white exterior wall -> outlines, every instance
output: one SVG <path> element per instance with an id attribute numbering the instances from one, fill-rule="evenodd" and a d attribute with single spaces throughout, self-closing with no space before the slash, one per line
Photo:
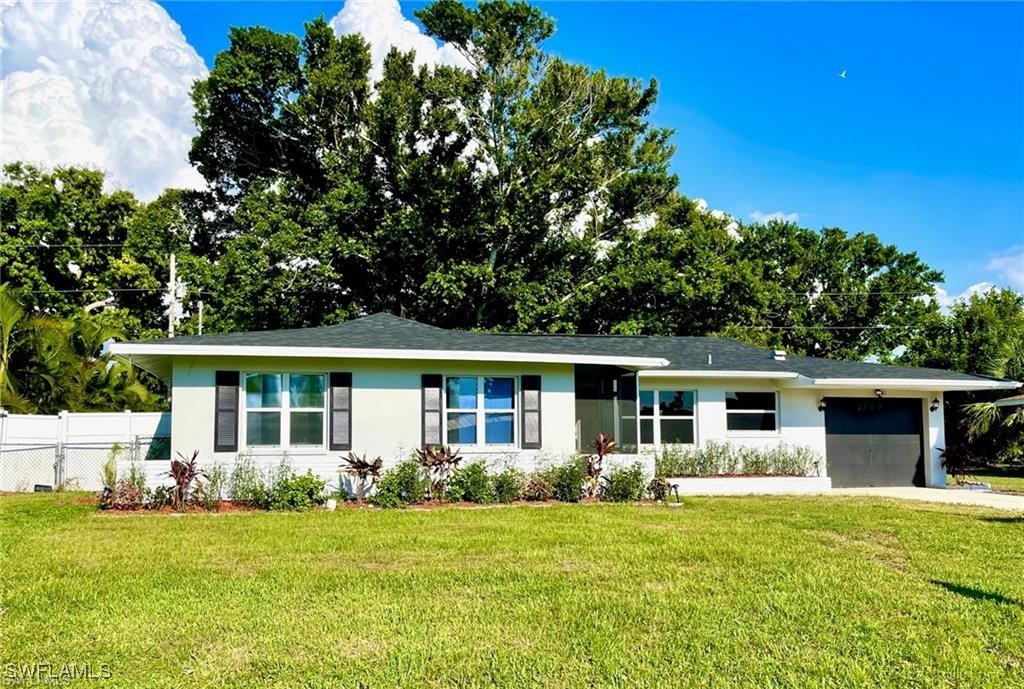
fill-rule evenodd
<path id="1" fill-rule="evenodd" d="M 258 465 L 272 466 L 282 459 L 283 450 L 275 448 L 246 449 L 240 427 L 239 452 L 217 453 L 213 452 L 215 376 L 216 370 L 240 370 L 244 372 L 278 372 L 282 373 L 348 371 L 352 372 L 352 450 L 360 455 L 381 456 L 387 468 L 406 458 L 421 445 L 422 421 L 421 396 L 421 375 L 425 373 L 480 376 L 537 374 L 542 376 L 541 420 L 542 449 L 510 451 L 460 447 L 461 453 L 467 460 L 479 458 L 498 464 L 513 464 L 523 470 L 562 460 L 575 452 L 575 409 L 574 368 L 567 364 L 479 363 L 451 361 L 412 361 L 264 358 L 237 359 L 187 357 L 175 361 L 172 386 L 172 453 L 180 452 L 188 457 L 196 449 L 205 466 L 216 462 L 231 464 L 241 452 L 250 455 Z M 302 471 L 309 468 L 333 485 L 337 485 L 339 459 L 348 452 L 320 449 L 300 449 L 286 452 L 295 470 Z"/>
<path id="2" fill-rule="evenodd" d="M 825 460 L 826 454 L 825 413 L 818 411 L 818 399 L 826 397 L 875 397 L 875 389 L 851 389 L 799 387 L 787 388 L 772 381 L 733 379 L 722 380 L 666 378 L 640 376 L 640 390 L 696 390 L 695 442 L 699 444 L 711 440 L 744 446 L 765 447 L 782 443 L 809 447 Z M 942 393 L 899 390 L 886 390 L 886 399 L 912 398 L 921 400 L 924 424 L 925 481 L 928 486 L 945 487 L 946 475 L 940 460 L 941 449 L 945 447 Z M 777 411 L 778 428 L 776 432 L 733 432 L 726 429 L 725 395 L 727 391 L 758 392 L 776 391 L 779 396 Z M 941 403 L 936 411 L 930 411 L 930 403 L 936 397 Z M 828 476 L 826 460 L 821 467 L 820 476 Z"/>

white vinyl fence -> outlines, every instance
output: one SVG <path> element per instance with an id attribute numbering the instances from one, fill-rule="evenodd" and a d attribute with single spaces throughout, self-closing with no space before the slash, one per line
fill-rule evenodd
<path id="1" fill-rule="evenodd" d="M 39 487 L 90 490 L 101 490 L 101 469 L 112 453 L 121 461 L 144 462 L 148 460 L 167 460 L 170 456 L 170 413 L 134 413 L 129 411 L 109 413 L 79 413 L 61 412 L 55 415 L 31 415 L 9 414 L 0 409 L 0 491 L 33 491 Z"/>

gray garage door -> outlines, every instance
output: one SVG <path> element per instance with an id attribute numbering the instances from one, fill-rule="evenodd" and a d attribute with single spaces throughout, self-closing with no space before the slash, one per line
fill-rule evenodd
<path id="1" fill-rule="evenodd" d="M 834 487 L 897 486 L 924 486 L 924 479 L 921 400 L 912 399 L 827 398 L 825 413 L 827 470 Z"/>

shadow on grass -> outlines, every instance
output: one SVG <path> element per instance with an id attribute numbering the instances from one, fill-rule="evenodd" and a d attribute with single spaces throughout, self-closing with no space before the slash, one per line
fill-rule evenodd
<path id="1" fill-rule="evenodd" d="M 932 583 L 953 593 L 975 600 L 1011 605 L 1024 608 L 1024 604 L 1017 600 L 1003 595 L 953 583 L 935 580 L 931 580 Z"/>
<path id="2" fill-rule="evenodd" d="M 980 517 L 981 521 L 993 523 L 1018 524 L 1024 524 L 1024 516 L 1001 516 L 995 517 L 989 516 L 987 517 Z"/>

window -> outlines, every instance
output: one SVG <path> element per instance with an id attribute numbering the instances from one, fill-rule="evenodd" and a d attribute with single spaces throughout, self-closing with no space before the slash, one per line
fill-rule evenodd
<path id="1" fill-rule="evenodd" d="M 516 420 L 515 407 L 515 379 L 510 377 L 451 376 L 446 378 L 445 390 L 446 440 L 448 444 L 461 445 L 514 445 Z"/>
<path id="2" fill-rule="evenodd" d="M 777 397 L 775 392 L 726 392 L 726 403 L 727 430 L 742 432 L 748 431 L 761 432 L 773 432 L 777 430 Z"/>
<path id="3" fill-rule="evenodd" d="M 639 391 L 640 439 L 641 444 L 651 444 L 658 446 L 669 444 L 693 444 L 695 439 L 695 391 L 649 390 Z"/>
<path id="4" fill-rule="evenodd" d="M 246 373 L 245 378 L 245 431 L 246 445 L 252 447 L 275 447 L 324 446 L 324 427 L 326 392 L 326 376 L 321 374 Z"/>

